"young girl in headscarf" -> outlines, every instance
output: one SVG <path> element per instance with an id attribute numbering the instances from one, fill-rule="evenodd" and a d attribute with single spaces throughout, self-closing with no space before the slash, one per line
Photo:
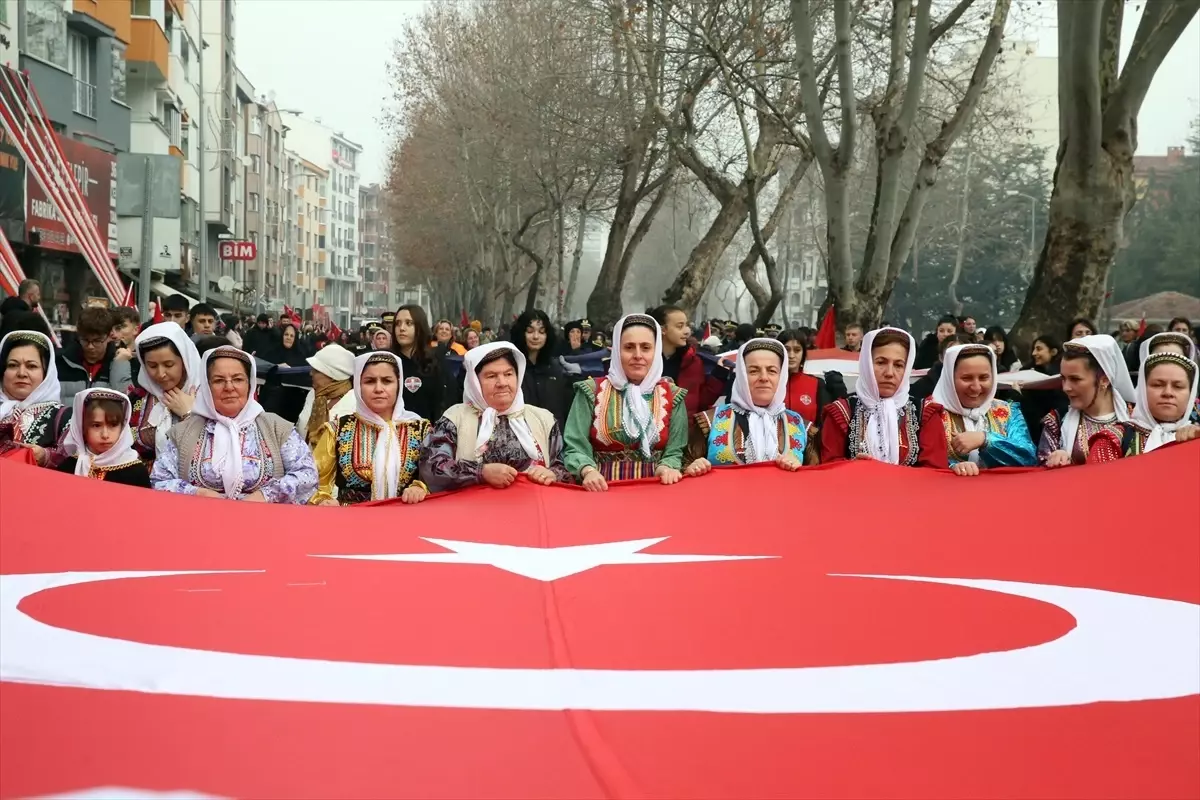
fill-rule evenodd
<path id="1" fill-rule="evenodd" d="M 549 410 L 526 404 L 522 387 L 527 364 L 524 356 L 513 343 L 496 342 L 471 349 L 464 358 L 464 403 L 454 405 L 434 424 L 421 454 L 420 475 L 433 492 L 437 492 L 481 484 L 501 489 L 510 486 L 521 473 L 542 485 L 573 481 L 562 462 L 563 438 L 554 416 Z"/>
<path id="2" fill-rule="evenodd" d="M 825 420 L 821 430 L 821 463 L 868 458 L 894 465 L 948 467 L 947 456 L 933 405 L 919 404 L 910 399 L 909 389 L 917 343 L 910 334 L 897 328 L 881 328 L 868 333 L 864 338 L 860 353 L 856 394 L 836 401 L 826 407 Z"/>
<path id="3" fill-rule="evenodd" d="M 994 349 L 984 344 L 950 346 L 943 356 L 943 370 L 933 393 L 931 406 L 942 413 L 933 419 L 941 424 L 943 443 L 951 469 L 960 476 L 978 475 L 981 468 L 1004 466 L 1032 466 L 1036 464 L 1036 451 L 1018 404 L 1012 404 L 996 399 L 997 356 Z"/>
<path id="4" fill-rule="evenodd" d="M 1053 411 L 1045 417 L 1038 452 L 1039 463 L 1052 468 L 1087 463 L 1089 443 L 1097 432 L 1109 428 L 1119 439 L 1124 433 L 1123 423 L 1129 423 L 1136 395 L 1119 346 L 1111 336 L 1099 334 L 1074 339 L 1064 344 L 1060 369 L 1064 390 L 1071 406 L 1065 414 Z"/>
<path id="5" fill-rule="evenodd" d="M 151 487 L 148 469 L 133 447 L 134 439 L 130 425 L 131 405 L 127 396 L 106 388 L 91 388 L 78 393 L 73 400 L 73 411 L 68 433 L 64 441 L 64 449 L 71 455 L 59 465 L 58 470 L 82 477 L 146 488 Z"/>
<path id="6" fill-rule="evenodd" d="M 565 465 L 589 491 L 606 491 L 609 481 L 656 477 L 664 484 L 674 484 L 680 480 L 688 433 L 687 411 L 684 403 L 685 391 L 662 377 L 663 367 L 659 324 L 646 314 L 630 314 L 619 320 L 613 330 L 614 353 L 606 378 L 585 380 L 574 385 L 575 394 L 564 435 L 566 447 Z"/>
<path id="7" fill-rule="evenodd" d="M 713 466 L 759 463 L 774 463 L 781 468 L 794 472 L 802 465 L 806 444 L 806 422 L 800 413 L 786 408 L 789 359 L 783 344 L 776 339 L 754 338 L 739 348 L 731 401 L 701 414 L 701 428 L 707 432 L 707 450 L 705 456 L 694 460 L 687 468 L 686 475 L 693 476 L 704 474 Z"/>
<path id="8" fill-rule="evenodd" d="M 317 505 L 344 506 L 399 497 L 404 504 L 420 503 L 429 493 L 427 485 L 418 478 L 419 460 L 423 442 L 428 434 L 429 423 L 414 412 L 406 410 L 402 390 L 404 375 L 400 357 L 388 351 L 376 351 L 357 356 L 354 361 L 354 391 L 357 403 L 355 412 L 325 425 L 314 452 L 319 482 L 318 490 L 310 502 Z"/>

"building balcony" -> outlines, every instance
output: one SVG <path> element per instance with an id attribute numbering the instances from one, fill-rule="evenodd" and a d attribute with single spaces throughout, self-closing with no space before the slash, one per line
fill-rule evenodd
<path id="1" fill-rule="evenodd" d="M 139 80 L 159 81 L 167 81 L 169 73 L 170 46 L 165 33 L 157 20 L 146 17 L 134 17 L 132 21 L 132 38 L 126 53 L 126 57 L 130 76 L 137 76 Z"/>

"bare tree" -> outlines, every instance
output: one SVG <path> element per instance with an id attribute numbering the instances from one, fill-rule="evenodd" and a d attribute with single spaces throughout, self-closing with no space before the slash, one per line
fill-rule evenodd
<path id="1" fill-rule="evenodd" d="M 1085 3 L 1062 2 L 1058 3 L 1058 83 L 1060 143 L 1046 237 L 1013 336 L 1026 345 L 1041 332 L 1060 329 L 1073 316 L 1095 317 L 1100 310 L 1115 252 L 1123 241 L 1123 223 L 1136 199 L 1133 160 L 1137 147 L 1137 118 L 1151 82 L 1166 56 L 1200 9 L 1200 0 L 1147 0 L 1124 67 L 1119 69 L 1119 50 L 1125 3 L 1121 0 L 1097 0 Z"/>
<path id="2" fill-rule="evenodd" d="M 822 175 L 826 214 L 829 291 L 827 302 L 836 306 L 840 323 L 878 324 L 895 281 L 911 250 L 922 210 L 946 152 L 969 123 L 977 107 L 1000 46 L 1011 0 L 992 0 L 986 33 L 967 83 L 942 120 L 937 133 L 922 145 L 918 144 L 918 113 L 929 92 L 926 85 L 935 45 L 955 29 L 976 0 L 959 0 L 936 25 L 932 18 L 932 0 L 895 0 L 881 5 L 884 13 L 876 18 L 870 5 L 857 6 L 850 0 L 833 0 L 834 55 L 839 112 L 838 141 L 832 143 L 824 116 L 813 111 L 822 107 L 817 80 L 818 72 L 813 43 L 819 21 L 812 0 L 791 0 L 798 77 L 813 153 Z M 875 182 L 872 209 L 862 261 L 856 275 L 852 252 L 849 181 L 856 157 L 856 140 L 860 125 L 855 70 L 855 27 L 887 35 L 886 84 L 865 101 L 874 127 Z M 915 146 L 923 150 L 915 175 L 908 179 L 903 170 L 906 153 Z"/>

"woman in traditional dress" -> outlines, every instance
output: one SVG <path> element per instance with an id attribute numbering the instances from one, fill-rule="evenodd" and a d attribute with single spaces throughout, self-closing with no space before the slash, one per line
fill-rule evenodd
<path id="1" fill-rule="evenodd" d="M 355 412 L 325 425 L 314 452 L 319 478 L 319 489 L 312 499 L 313 504 L 346 506 L 398 497 L 406 504 L 420 503 L 430 490 L 418 477 L 418 466 L 423 442 L 429 430 L 429 422 L 405 408 L 403 393 L 404 373 L 400 357 L 391 352 L 375 351 L 360 355 L 354 359 L 354 391 L 357 403 Z"/>
<path id="2" fill-rule="evenodd" d="M 685 391 L 662 377 L 661 336 L 657 322 L 645 313 L 624 316 L 614 327 L 613 340 L 617 352 L 610 362 L 608 375 L 600 380 L 588 379 L 575 384 L 575 394 L 564 435 L 566 449 L 565 464 L 588 491 L 606 491 L 609 481 L 629 480 L 654 476 L 664 484 L 674 484 L 680 480 L 688 433 Z"/>
<path id="3" fill-rule="evenodd" d="M 941 376 L 932 396 L 932 405 L 940 410 L 940 420 L 944 446 L 951 469 L 960 476 L 978 475 L 981 468 L 1005 466 L 1034 466 L 1037 462 L 1035 447 L 1018 404 L 996 399 L 997 355 L 994 348 L 981 344 L 951 346 L 944 355 Z"/>
<path id="4" fill-rule="evenodd" d="M 1060 372 L 1070 406 L 1065 415 L 1053 410 L 1045 417 L 1038 449 L 1038 462 L 1052 468 L 1086 463 L 1090 440 L 1099 430 L 1110 429 L 1119 439 L 1124 430 L 1122 423 L 1129 422 L 1136 395 L 1119 346 L 1112 336 L 1099 334 L 1074 339 L 1064 344 Z"/>
<path id="5" fill-rule="evenodd" d="M 717 466 L 771 462 L 788 471 L 798 470 L 804 459 L 806 440 L 806 422 L 800 413 L 787 408 L 785 404 L 789 359 L 783 344 L 776 339 L 756 338 L 742 345 L 738 352 L 732 400 L 700 414 L 700 428 L 706 432 L 707 453 L 689 464 L 685 473 L 690 476 L 702 475 Z"/>
<path id="6" fill-rule="evenodd" d="M 1137 400 L 1129 422 L 1120 434 L 1112 428 L 1104 428 L 1094 433 L 1089 441 L 1087 463 L 1101 463 L 1152 451 L 1166 444 L 1193 440 L 1200 434 L 1200 429 L 1190 417 L 1195 406 L 1200 373 L 1194 360 L 1172 350 L 1164 350 L 1148 356 L 1141 364 L 1136 392 Z"/>
<path id="7" fill-rule="evenodd" d="M 897 328 L 884 327 L 865 334 L 860 352 L 856 394 L 827 405 L 821 433 L 821 463 L 860 459 L 871 459 L 894 465 L 948 467 L 947 452 L 942 440 L 943 436 L 933 404 L 916 403 L 908 395 L 917 343 L 909 333 Z"/>
<path id="8" fill-rule="evenodd" d="M 66 456 L 60 445 L 72 411 L 62 406 L 53 346 L 49 337 L 37 331 L 17 330 L 9 333 L 0 340 L 0 362 L 3 366 L 3 377 L 0 383 L 0 456 L 20 448 L 29 448 L 38 465 L 53 468 L 58 466 Z"/>
<path id="9" fill-rule="evenodd" d="M 136 337 L 133 348 L 140 365 L 137 378 L 138 387 L 131 389 L 131 423 L 135 449 L 146 463 L 153 462 L 156 452 L 166 441 L 172 426 L 190 414 L 198 391 L 204 379 L 200 356 L 195 345 L 182 328 L 174 321 L 150 325 Z"/>
<path id="10" fill-rule="evenodd" d="M 328 344 L 306 360 L 309 365 L 312 388 L 309 392 L 297 422 L 297 427 L 310 447 L 315 447 L 325 426 L 344 416 L 353 414 L 357 403 L 353 390 L 354 356 L 350 351 L 338 344 Z"/>
<path id="11" fill-rule="evenodd" d="M 211 350 L 204 355 L 202 366 L 204 378 L 190 416 L 173 424 L 166 442 L 159 448 L 151 475 L 152 488 L 184 494 L 272 503 L 305 504 L 316 489 L 317 475 L 312 454 L 291 422 L 264 410 L 253 396 L 256 379 L 255 357 L 228 344 Z"/>
<path id="12" fill-rule="evenodd" d="M 71 455 L 59 465 L 57 470 L 83 477 L 145 488 L 151 488 L 149 470 L 134 448 L 134 438 L 130 423 L 131 405 L 127 395 L 105 388 L 91 388 L 80 392 L 73 398 L 73 411 L 67 435 L 64 440 L 64 450 Z M 166 323 L 177 327 L 176 323 Z"/>
<path id="13" fill-rule="evenodd" d="M 465 381 L 465 402 L 451 407 L 433 426 L 421 455 L 420 475 L 431 491 L 438 492 L 482 484 L 497 488 L 507 488 L 521 473 L 543 486 L 558 482 L 571 483 L 572 479 L 563 462 L 563 439 L 555 418 L 549 410 L 525 404 L 523 388 L 527 364 L 524 356 L 513 343 L 495 342 L 469 350 L 464 359 Z"/>

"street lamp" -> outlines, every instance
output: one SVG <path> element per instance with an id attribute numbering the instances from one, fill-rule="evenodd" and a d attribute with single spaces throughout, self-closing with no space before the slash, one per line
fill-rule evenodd
<path id="1" fill-rule="evenodd" d="M 1035 263 L 1036 208 L 1038 202 L 1037 198 L 1016 190 L 1007 190 L 1006 195 L 1012 197 L 1021 197 L 1029 200 L 1031 204 L 1030 238 L 1029 247 L 1029 260 L 1030 274 L 1032 274 Z"/>

